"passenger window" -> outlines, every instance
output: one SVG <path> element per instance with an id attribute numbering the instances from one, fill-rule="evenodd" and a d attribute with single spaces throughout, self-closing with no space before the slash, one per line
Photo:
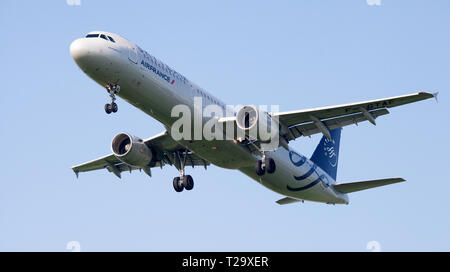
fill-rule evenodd
<path id="1" fill-rule="evenodd" d="M 100 37 L 106 40 L 108 40 L 104 34 L 101 34 Z"/>
<path id="2" fill-rule="evenodd" d="M 96 38 L 100 35 L 98 34 L 88 34 L 88 36 L 87 34 L 85 38 Z"/>
<path id="3" fill-rule="evenodd" d="M 115 43 L 115 40 L 110 36 L 108 36 L 109 39 L 114 43 Z"/>

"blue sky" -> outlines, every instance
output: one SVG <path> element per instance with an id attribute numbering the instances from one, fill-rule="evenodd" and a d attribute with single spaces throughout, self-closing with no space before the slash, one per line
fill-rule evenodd
<path id="1" fill-rule="evenodd" d="M 383 251 L 450 251 L 449 180 L 447 176 L 449 148 L 448 141 L 450 46 L 450 0 L 406 1 L 382 0 L 380 6 L 369 6 L 365 0 L 341 1 L 99 1 L 81 0 L 81 6 L 70 6 L 64 1 L 6 1 L 0 2 L 1 64 L 0 133 L 2 148 L 0 179 L 0 251 L 66 251 L 68 241 L 78 241 L 83 251 L 365 251 L 368 241 L 378 241 Z M 342 133 L 338 175 L 338 182 L 344 182 L 391 177 L 404 177 L 407 182 L 350 195 L 350 206 L 336 206 L 307 202 L 301 205 L 279 206 L 273 202 L 281 197 L 238 172 L 217 168 L 188 170 L 197 182 L 192 192 L 176 194 L 170 181 L 178 173 L 174 168 L 154 169 L 152 179 L 141 173 L 124 173 L 121 181 L 106 171 L 81 174 L 77 181 L 70 166 L 110 153 L 109 143 L 115 134 L 124 131 L 145 138 L 164 130 L 161 124 L 119 99 L 119 114 L 106 115 L 102 107 L 108 100 L 105 91 L 82 72 L 70 57 L 69 44 L 91 30 L 105 30 L 123 35 L 229 104 L 279 104 L 282 111 L 331 105 L 392 96 L 421 91 L 440 92 L 439 104 L 431 100 L 392 109 L 391 114 L 378 119 L 376 128 L 369 123 L 345 128 Z M 291 146 L 309 157 L 321 136 L 296 140 Z"/>

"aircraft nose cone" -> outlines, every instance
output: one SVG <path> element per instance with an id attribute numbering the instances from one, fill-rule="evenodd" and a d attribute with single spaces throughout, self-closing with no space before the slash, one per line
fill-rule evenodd
<path id="1" fill-rule="evenodd" d="M 79 66 L 83 60 L 87 58 L 89 53 L 88 50 L 88 49 L 83 39 L 78 39 L 74 41 L 73 41 L 70 46 L 70 53 L 72 57 Z"/>

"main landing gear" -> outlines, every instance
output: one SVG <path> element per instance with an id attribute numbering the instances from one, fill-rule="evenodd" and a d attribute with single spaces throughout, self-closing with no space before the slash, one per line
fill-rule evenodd
<path id="1" fill-rule="evenodd" d="M 177 167 L 180 173 L 180 176 L 173 179 L 173 186 L 176 192 L 181 192 L 184 190 L 182 189 L 191 190 L 194 188 L 194 181 L 191 175 L 185 175 L 184 169 L 187 156 L 187 150 L 184 155 L 184 158 L 181 158 L 180 152 L 176 152 Z"/>
<path id="2" fill-rule="evenodd" d="M 180 177 L 175 177 L 173 180 L 173 186 L 176 192 L 181 192 L 184 190 L 182 189 L 191 190 L 194 188 L 194 182 L 192 176 L 188 175 L 184 175 Z"/>
<path id="3" fill-rule="evenodd" d="M 255 149 L 261 154 L 261 160 L 258 160 L 255 165 L 255 171 L 258 176 L 263 176 L 266 172 L 266 170 L 268 174 L 274 173 L 276 169 L 276 165 L 274 159 L 270 158 L 271 157 L 266 157 L 265 151 L 252 142 L 250 139 L 245 139 L 249 142 L 248 143 L 252 144 Z"/>
<path id="4" fill-rule="evenodd" d="M 276 165 L 274 160 L 272 158 L 268 157 L 267 158 L 263 152 L 262 159 L 257 161 L 255 167 L 256 174 L 259 176 L 263 176 L 267 170 L 268 175 L 274 173 L 276 169 Z"/>
<path id="5" fill-rule="evenodd" d="M 116 84 L 108 84 L 106 87 L 107 92 L 108 92 L 111 99 L 111 103 L 105 104 L 105 111 L 108 115 L 109 114 L 112 112 L 114 113 L 118 111 L 118 107 L 116 103 L 115 102 L 116 98 L 115 96 L 119 93 L 120 89 L 120 86 Z"/>
<path id="6" fill-rule="evenodd" d="M 265 151 L 261 148 L 256 145 L 249 140 L 248 142 L 254 146 L 256 150 L 258 150 L 261 155 L 261 160 L 258 160 L 255 165 L 255 171 L 258 176 L 263 176 L 266 172 L 266 170 L 268 174 L 274 173 L 276 169 L 276 165 L 274 159 L 270 158 L 271 157 L 266 157 Z"/>

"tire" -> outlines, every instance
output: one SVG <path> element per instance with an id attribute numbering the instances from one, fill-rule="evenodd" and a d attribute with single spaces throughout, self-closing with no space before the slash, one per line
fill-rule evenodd
<path id="1" fill-rule="evenodd" d="M 181 183 L 180 177 L 175 177 L 173 180 L 173 186 L 176 192 L 182 192 L 184 188 L 182 182 Z"/>
<path id="2" fill-rule="evenodd" d="M 184 186 L 185 189 L 188 190 L 192 190 L 194 187 L 194 182 L 192 176 L 188 175 L 186 175 L 183 180 Z"/>
<path id="3" fill-rule="evenodd" d="M 262 168 L 262 161 L 260 160 L 258 160 L 255 166 L 255 170 L 257 175 L 260 176 L 264 175 L 265 173 L 265 168 Z"/>
<path id="4" fill-rule="evenodd" d="M 276 166 L 275 161 L 271 158 L 266 158 L 266 169 L 267 173 L 271 174 L 275 172 L 276 168 Z"/>
<path id="5" fill-rule="evenodd" d="M 111 110 L 114 114 L 115 113 L 118 111 L 118 105 L 117 104 L 113 102 L 111 105 Z"/>
<path id="6" fill-rule="evenodd" d="M 112 109 L 111 110 L 111 105 L 109 104 L 105 104 L 105 107 L 104 108 L 106 113 L 109 114 L 110 114 Z"/>

